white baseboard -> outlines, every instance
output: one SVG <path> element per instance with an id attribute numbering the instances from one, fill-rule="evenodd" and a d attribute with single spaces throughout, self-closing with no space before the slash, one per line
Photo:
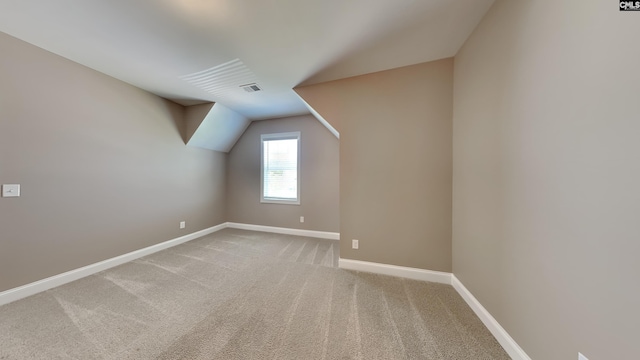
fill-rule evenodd
<path id="1" fill-rule="evenodd" d="M 227 227 L 227 223 L 223 223 L 212 227 L 141 249 L 83 267 L 50 277 L 31 283 L 15 288 L 10 289 L 0 293 L 0 306 L 50 289 L 108 269 L 125 263 L 189 241 L 218 231 Z"/>
<path id="2" fill-rule="evenodd" d="M 452 285 L 455 289 L 485 325 L 511 358 L 515 360 L 532 360 L 507 332 L 458 279 L 451 273 L 435 271 L 406 267 L 370 262 L 339 258 L 339 267 L 343 269 L 360 271 L 425 281 L 435 282 Z"/>
<path id="3" fill-rule="evenodd" d="M 386 275 L 412 279 L 447 284 L 451 285 L 451 273 L 414 268 L 363 261 L 340 258 L 339 261 L 339 267 L 343 269 L 360 271 Z"/>
<path id="4" fill-rule="evenodd" d="M 455 275 L 452 275 L 452 285 L 489 330 L 501 345 L 512 359 L 517 360 L 532 360 L 507 332 L 497 321 L 481 304 L 463 284 L 459 281 Z"/>
<path id="5" fill-rule="evenodd" d="M 276 227 L 259 225 L 246 224 L 229 222 L 226 227 L 246 230 L 266 232 L 283 234 L 310 237 L 334 240 L 340 240 L 340 233 L 297 229 Z"/>
<path id="6" fill-rule="evenodd" d="M 125 263 L 221 230 L 227 227 L 248 230 L 339 240 L 339 233 L 295 229 L 227 222 L 183 236 L 109 259 L 47 278 L 15 288 L 0 292 L 0 306 L 50 289 Z M 339 258 L 339 267 L 343 269 L 360 271 L 452 285 L 480 319 L 510 356 L 515 360 L 532 360 L 507 332 L 458 279 L 451 273 L 348 259 Z"/>
<path id="7" fill-rule="evenodd" d="M 50 289 L 82 278 L 160 251 L 224 229 L 228 227 L 242 229 L 303 236 L 339 240 L 339 233 L 292 229 L 274 227 L 257 225 L 243 224 L 225 222 L 221 224 L 170 240 L 125 254 L 76 269 L 31 283 L 15 288 L 0 292 L 0 306 Z"/>

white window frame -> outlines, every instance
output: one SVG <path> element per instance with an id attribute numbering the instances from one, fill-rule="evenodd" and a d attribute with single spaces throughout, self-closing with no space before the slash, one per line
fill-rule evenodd
<path id="1" fill-rule="evenodd" d="M 260 202 L 263 203 L 284 204 L 295 205 L 300 205 L 300 185 L 301 173 L 300 169 L 301 139 L 300 131 L 296 132 L 279 133 L 269 134 L 261 134 L 260 151 L 260 160 L 261 164 L 260 173 Z M 297 183 L 297 192 L 296 199 L 271 198 L 269 197 L 265 198 L 264 193 L 264 175 L 264 141 L 283 140 L 290 140 L 295 138 L 297 141 Z"/>

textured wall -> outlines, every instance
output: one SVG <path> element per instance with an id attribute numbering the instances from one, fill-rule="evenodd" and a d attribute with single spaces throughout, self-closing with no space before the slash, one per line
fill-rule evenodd
<path id="1" fill-rule="evenodd" d="M 269 120 L 254 121 L 229 153 L 228 174 L 228 221 L 251 224 L 333 232 L 339 232 L 339 140 L 311 115 Z M 300 165 L 301 169 L 300 190 L 301 205 L 260 203 L 260 143 L 260 134 L 301 131 L 300 150 Z M 300 216 L 305 216 L 305 223 L 299 223 Z"/>
<path id="2" fill-rule="evenodd" d="M 619 12 L 617 1 L 520 1 L 498 0 L 455 59 L 453 242 L 454 273 L 507 330 L 532 358 L 549 360 L 576 359 L 579 350 L 590 359 L 637 359 L 640 316 L 638 308 L 640 263 L 637 258 L 640 253 L 640 155 L 638 110 L 640 49 L 632 34 L 640 34 L 640 14 Z"/>
<path id="3" fill-rule="evenodd" d="M 225 182 L 226 154 L 186 147 L 181 136 L 184 108 L 107 76 L 0 33 L 0 132 L 0 183 L 21 183 L 22 198 L 0 198 L 0 291 L 28 283 L 206 228 L 225 221 Z M 180 220 L 187 221 L 187 229 L 179 230 Z"/>
<path id="4" fill-rule="evenodd" d="M 451 218 L 453 58 L 436 61 L 340 80 L 297 88 L 297 92 L 317 111 L 340 132 L 340 213 L 341 257 L 345 258 L 442 271 L 451 271 Z M 360 239 L 360 250 L 351 250 L 351 239 Z"/>

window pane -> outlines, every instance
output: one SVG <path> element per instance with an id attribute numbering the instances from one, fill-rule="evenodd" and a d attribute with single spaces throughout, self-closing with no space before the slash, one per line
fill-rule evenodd
<path id="1" fill-rule="evenodd" d="M 286 139 L 284 140 L 268 140 L 263 142 L 264 165 L 263 194 L 264 198 L 288 199 L 293 200 L 297 199 L 298 173 L 297 167 L 298 161 L 298 139 Z"/>

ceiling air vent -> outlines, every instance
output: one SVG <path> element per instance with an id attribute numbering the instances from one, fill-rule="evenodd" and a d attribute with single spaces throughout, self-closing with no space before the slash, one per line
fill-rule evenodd
<path id="1" fill-rule="evenodd" d="M 256 83 L 249 83 L 251 84 L 240 85 L 241 88 L 248 92 L 253 92 L 262 91 L 262 87 L 261 89 Z"/>
<path id="2" fill-rule="evenodd" d="M 242 86 L 254 86 L 258 80 L 253 72 L 239 59 L 234 60 L 197 72 L 179 77 L 192 85 L 193 85 L 219 98 L 224 98 L 236 96 L 239 92 L 238 84 L 248 84 Z M 246 90 L 254 92 L 255 90 Z"/>

